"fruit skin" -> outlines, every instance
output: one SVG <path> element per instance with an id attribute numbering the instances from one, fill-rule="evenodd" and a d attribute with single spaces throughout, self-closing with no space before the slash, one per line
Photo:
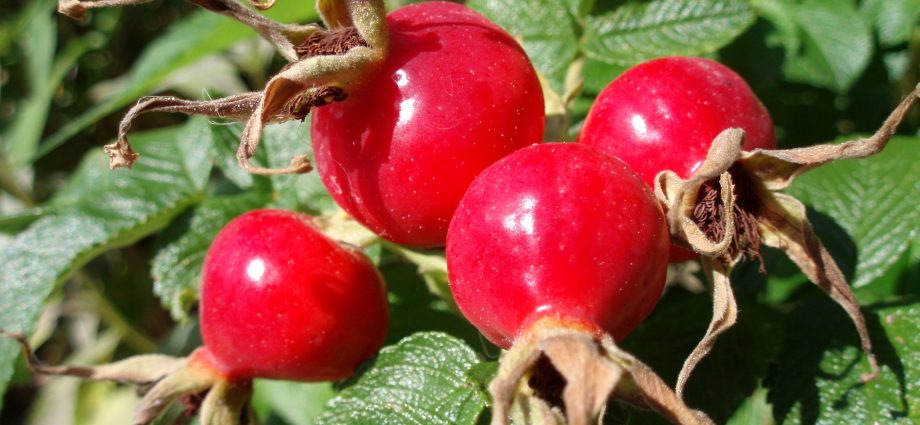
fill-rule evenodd
<path id="1" fill-rule="evenodd" d="M 673 170 L 683 178 L 688 178 L 701 165 L 715 136 L 727 128 L 735 127 L 745 129 L 746 135 L 745 150 L 776 148 L 773 122 L 768 112 L 744 80 L 728 67 L 708 59 L 689 57 L 666 57 L 645 62 L 628 70 L 608 85 L 599 95 L 589 111 L 577 140 L 621 159 L 631 166 L 647 184 L 654 187 L 654 175 L 663 170 Z"/>
<path id="2" fill-rule="evenodd" d="M 524 148 L 492 165 L 476 178 L 465 195 L 450 226 L 447 242 L 447 259 L 452 291 L 459 309 L 489 340 L 506 349 L 539 318 L 556 318 L 572 327 L 607 333 L 620 340 L 648 315 L 660 297 L 665 280 L 669 239 L 664 216 L 651 191 L 625 163 L 585 145 L 549 143 Z"/>
<path id="3" fill-rule="evenodd" d="M 589 145 L 623 160 L 631 166 L 650 187 L 654 187 L 654 177 L 663 170 L 673 170 L 683 178 L 689 178 L 705 159 L 712 141 L 723 130 L 733 127 L 745 129 L 746 135 L 745 150 L 776 148 L 773 123 L 769 113 L 743 79 L 731 69 L 713 60 L 690 57 L 666 57 L 645 62 L 628 70 L 608 85 L 600 94 L 590 109 L 578 138 L 579 142 Z M 671 261 L 678 262 L 696 258 L 696 253 L 675 246 L 670 253 Z"/>
<path id="4" fill-rule="evenodd" d="M 314 226 L 311 217 L 294 212 L 277 210 L 256 210 L 236 218 L 222 229 L 209 248 L 203 268 L 200 316 L 205 353 L 196 353 L 195 357 L 209 363 L 228 379 L 240 379 L 257 377 L 305 381 L 337 380 L 351 375 L 358 364 L 373 355 L 383 344 L 388 320 L 386 291 L 382 279 L 370 261 L 356 248 L 338 243 L 326 237 Z"/>
<path id="5" fill-rule="evenodd" d="M 397 9 L 388 16 L 391 38 L 390 54 L 382 70 L 344 101 L 319 108 L 312 115 L 312 139 L 317 169 L 326 187 L 340 206 L 359 221 L 383 237 L 404 245 L 423 247 L 443 246 L 449 221 L 468 185 L 476 175 L 490 164 L 517 149 L 542 140 L 544 117 L 542 90 L 535 72 L 525 53 L 513 39 L 496 25 L 472 10 L 456 3 L 426 2 Z"/>

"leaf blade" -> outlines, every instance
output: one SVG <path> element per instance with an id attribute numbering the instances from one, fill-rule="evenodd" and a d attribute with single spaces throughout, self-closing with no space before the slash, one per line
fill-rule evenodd
<path id="1" fill-rule="evenodd" d="M 435 332 L 426 332 L 409 336 L 393 346 L 385 347 L 366 371 L 336 397 L 327 404 L 324 414 L 317 419 L 316 424 L 321 425 L 364 424 L 385 425 L 408 424 L 476 424 L 479 416 L 485 407 L 485 391 L 470 374 L 471 368 L 480 363 L 478 356 L 460 340 L 446 334 Z"/>
<path id="2" fill-rule="evenodd" d="M 184 128 L 187 132 L 170 129 L 138 135 L 137 151 L 142 155 L 134 170 L 108 171 L 102 153 L 96 150 L 87 155 L 71 182 L 49 204 L 51 213 L 37 220 L 4 247 L 2 253 L 4 261 L 0 266 L 0 330 L 29 332 L 40 312 L 45 299 L 55 287 L 74 271 L 104 251 L 127 245 L 166 226 L 177 214 L 203 197 L 206 178 L 211 166 L 206 160 L 191 170 L 173 158 L 180 152 L 192 158 L 202 158 L 210 147 L 199 138 L 196 119 Z M 12 372 L 12 364 L 18 352 L 17 345 L 3 338 L 0 342 L 0 392 L 4 391 Z"/>

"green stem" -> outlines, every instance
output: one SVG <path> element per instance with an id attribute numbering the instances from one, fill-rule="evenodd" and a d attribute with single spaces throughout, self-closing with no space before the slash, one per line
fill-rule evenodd
<path id="1" fill-rule="evenodd" d="M 21 188 L 11 173 L 11 169 L 5 157 L 0 156 L 0 189 L 16 198 L 28 207 L 32 207 L 35 203 L 29 192 Z"/>

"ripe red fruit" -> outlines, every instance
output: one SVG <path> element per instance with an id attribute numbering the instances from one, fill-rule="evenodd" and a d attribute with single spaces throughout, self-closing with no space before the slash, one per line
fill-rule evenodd
<path id="1" fill-rule="evenodd" d="M 600 93 L 588 114 L 578 140 L 625 161 L 652 187 L 655 175 L 662 170 L 670 170 L 687 179 L 703 162 L 713 139 L 726 128 L 742 128 L 746 134 L 745 149 L 774 149 L 776 145 L 772 120 L 768 112 L 743 79 L 728 67 L 708 59 L 688 57 L 666 57 L 642 63 L 628 70 L 612 82 Z"/>
<path id="2" fill-rule="evenodd" d="M 447 244 L 447 258 L 453 294 L 461 312 L 491 341 L 506 349 L 538 319 L 556 318 L 568 327 L 600 334 L 605 332 L 621 340 L 649 314 L 661 295 L 666 275 L 668 235 L 662 210 L 650 190 L 626 164 L 585 145 L 552 143 L 535 145 L 522 149 L 492 165 L 476 178 L 463 198 L 449 229 Z"/>
<path id="3" fill-rule="evenodd" d="M 519 148 L 541 140 L 544 126 L 544 110 L 541 85 L 525 53 L 511 37 L 496 25 L 463 5 L 445 2 L 426 2 L 397 9 L 387 17 L 391 40 L 389 57 L 381 70 L 344 101 L 319 108 L 313 112 L 311 131 L 317 169 L 326 187 L 342 208 L 376 233 L 394 242 L 414 246 L 443 246 L 450 219 L 468 185 L 478 173 L 492 163 Z"/>
<path id="4" fill-rule="evenodd" d="M 258 377 L 305 381 L 337 380 L 351 375 L 358 364 L 373 355 L 383 344 L 388 321 L 387 300 L 383 281 L 371 262 L 356 248 L 332 241 L 317 230 L 309 216 L 282 210 L 256 210 L 238 217 L 221 230 L 209 249 L 203 268 L 200 314 L 205 353 L 197 354 L 228 379 Z"/>
<path id="5" fill-rule="evenodd" d="M 642 63 L 628 70 L 612 82 L 600 93 L 588 114 L 577 140 L 623 160 L 635 170 L 645 182 L 654 188 L 654 177 L 663 170 L 672 170 L 683 178 L 689 178 L 703 162 L 713 139 L 726 128 L 742 128 L 746 134 L 745 150 L 776 148 L 772 118 L 744 80 L 728 67 L 708 59 L 688 57 L 666 57 Z M 674 247 L 670 253 L 672 261 L 684 261 L 697 257 L 693 252 Z"/>

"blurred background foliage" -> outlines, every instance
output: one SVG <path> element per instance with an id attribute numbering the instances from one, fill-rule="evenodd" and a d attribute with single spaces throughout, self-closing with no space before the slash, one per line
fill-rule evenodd
<path id="1" fill-rule="evenodd" d="M 81 23 L 56 15 L 54 0 L 3 0 L 0 19 L 0 328 L 29 332 L 40 357 L 49 363 L 100 363 L 146 351 L 184 355 L 200 343 L 195 318 L 198 270 L 211 237 L 232 217 L 251 209 L 272 205 L 319 214 L 336 210 L 315 175 L 263 178 L 241 173 L 233 157 L 240 127 L 168 114 L 145 114 L 134 125 L 133 141 L 143 158 L 134 170 L 110 172 L 98 147 L 114 139 L 121 114 L 141 95 L 168 94 L 201 99 L 259 89 L 285 63 L 250 29 L 177 0 L 158 0 L 143 6 L 95 10 Z M 687 387 L 689 404 L 709 412 L 718 423 L 920 423 L 920 289 L 918 112 L 913 112 L 890 147 L 876 158 L 834 164 L 804 175 L 790 191 L 807 203 L 817 231 L 852 282 L 869 321 L 883 376 L 867 385 L 857 383 L 866 367 L 853 329 L 842 310 L 821 294 L 779 252 L 766 252 L 767 276 L 747 264 L 736 271 L 733 281 L 742 311 L 739 324 L 720 341 Z M 572 140 L 595 95 L 617 75 L 637 62 L 665 55 L 701 55 L 722 61 L 743 75 L 773 115 L 781 148 L 848 139 L 873 132 L 920 77 L 920 0 L 609 0 L 471 0 L 466 3 L 500 24 L 521 41 L 548 84 L 551 139 Z M 486 386 L 499 353 L 456 313 L 445 294 L 446 274 L 442 251 L 416 252 L 380 242 L 367 249 L 388 281 L 394 321 L 386 350 L 356 377 L 340 384 L 257 381 L 254 399 L 261 421 L 271 424 L 405 424 L 421 417 L 435 423 L 481 423 L 488 420 Z M 31 376 L 11 342 L 0 342 L 0 424 L 108 424 L 125 422 L 137 400 L 131 387 Z M 654 313 L 624 344 L 672 383 L 681 364 L 707 326 L 711 306 L 708 295 L 672 286 Z M 257 162 L 282 165 L 292 152 L 308 151 L 309 126 L 298 122 L 272 127 Z M 310 22 L 317 17 L 308 1 L 281 0 L 266 14 L 282 21 Z M 611 404 L 606 417 L 608 423 L 661 423 L 658 417 Z M 370 405 L 375 397 L 390 404 Z M 392 8 L 408 1 L 388 1 Z"/>

